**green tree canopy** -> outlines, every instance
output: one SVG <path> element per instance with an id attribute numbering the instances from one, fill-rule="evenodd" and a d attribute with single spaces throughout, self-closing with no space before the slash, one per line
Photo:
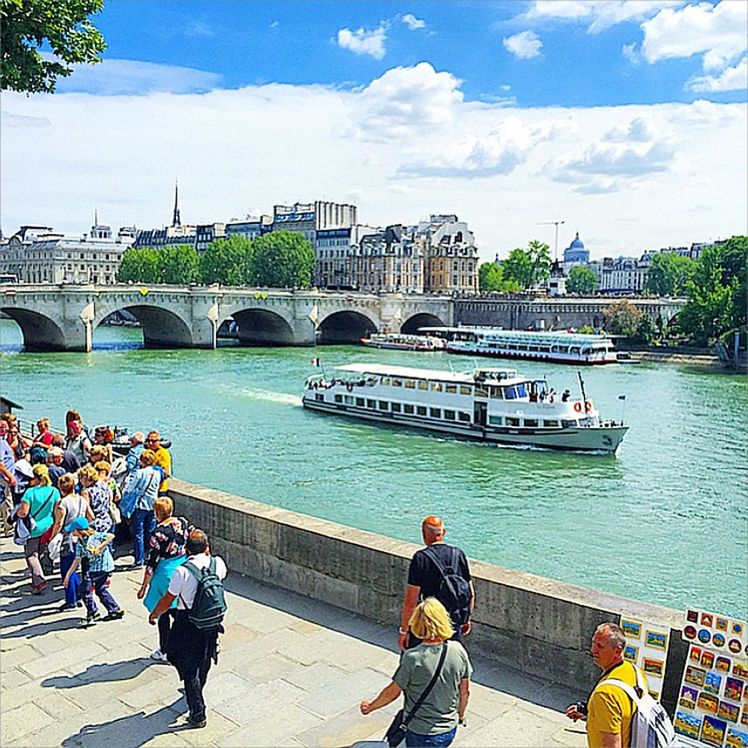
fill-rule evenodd
<path id="1" fill-rule="evenodd" d="M 225 285 L 253 285 L 254 281 L 252 269 L 254 248 L 252 241 L 242 236 L 233 235 L 228 238 L 215 240 L 207 247 L 201 258 L 201 270 L 203 282 L 207 284 L 218 283 Z"/>
<path id="2" fill-rule="evenodd" d="M 102 36 L 88 17 L 102 10 L 104 0 L 2 0 L 2 22 L 0 26 L 0 49 L 2 89 L 20 91 L 30 93 L 54 91 L 57 78 L 69 76 L 73 71 L 70 65 L 75 64 L 99 62 L 101 53 L 107 48 Z M 40 50 L 45 44 L 51 49 L 54 59 L 45 59 Z"/>
<path id="3" fill-rule="evenodd" d="M 566 282 L 566 291 L 575 294 L 588 295 L 594 293 L 598 286 L 599 282 L 597 275 L 589 268 L 582 266 L 576 266 L 571 269 Z"/>
<path id="4" fill-rule="evenodd" d="M 184 244 L 180 245 L 172 245 L 161 248 L 158 252 L 161 272 L 161 282 L 168 284 L 181 285 L 186 285 L 197 282 L 201 279 L 201 267 L 200 258 L 194 246 Z"/>
<path id="5" fill-rule="evenodd" d="M 522 289 L 536 285 L 549 277 L 551 263 L 549 246 L 536 240 L 529 241 L 527 250 L 519 248 L 513 249 L 506 260 L 502 261 L 503 279 L 509 281 L 513 281 Z"/>
<path id="6" fill-rule="evenodd" d="M 274 231 L 257 238 L 254 242 L 253 269 L 254 281 L 256 285 L 282 288 L 287 287 L 295 287 L 306 288 L 310 286 L 315 260 L 315 254 L 309 241 L 300 234 L 286 231 Z"/>
<path id="7" fill-rule="evenodd" d="M 124 283 L 132 282 L 147 283 L 161 283 L 161 264 L 158 250 L 150 248 L 129 248 L 123 254 L 117 273 L 117 281 Z"/>
<path id="8" fill-rule="evenodd" d="M 604 309 L 605 323 L 605 328 L 607 332 L 616 335 L 622 335 L 626 337 L 635 337 L 642 318 L 642 312 L 633 304 L 627 300 L 623 300 L 614 303 Z"/>
<path id="9" fill-rule="evenodd" d="M 516 281 L 504 279 L 503 270 L 502 266 L 494 262 L 487 262 L 479 265 L 479 288 L 481 291 L 494 292 L 506 292 L 519 290 L 519 286 Z"/>
<path id="10" fill-rule="evenodd" d="M 676 296 L 685 294 L 688 281 L 693 275 L 697 263 L 690 258 L 673 253 L 657 253 L 652 259 L 647 275 L 647 280 L 645 286 L 645 291 L 659 296 Z"/>

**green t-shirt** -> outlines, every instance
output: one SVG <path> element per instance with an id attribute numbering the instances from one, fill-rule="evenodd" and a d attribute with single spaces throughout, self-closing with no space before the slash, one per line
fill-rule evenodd
<path id="1" fill-rule="evenodd" d="M 42 535 L 52 526 L 54 519 L 54 509 L 57 502 L 60 498 L 59 492 L 56 488 L 48 486 L 34 486 L 26 491 L 22 500 L 30 505 L 29 515 L 34 517 L 35 527 L 29 537 L 36 538 Z"/>
<path id="2" fill-rule="evenodd" d="M 402 689 L 405 697 L 404 711 L 407 717 L 415 703 L 430 681 L 438 665 L 443 646 L 448 646 L 447 654 L 440 674 L 433 688 L 408 725 L 410 731 L 423 735 L 437 735 L 451 731 L 458 723 L 459 684 L 461 680 L 470 678 L 473 670 L 464 647 L 458 641 L 450 641 L 443 645 L 433 645 L 421 644 L 405 653 L 393 678 L 394 682 Z"/>

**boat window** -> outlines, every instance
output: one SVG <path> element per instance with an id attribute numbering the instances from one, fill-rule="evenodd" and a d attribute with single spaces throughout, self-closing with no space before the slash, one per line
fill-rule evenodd
<path id="1" fill-rule="evenodd" d="M 510 417 L 506 417 L 506 422 L 507 426 L 514 426 L 518 427 L 520 424 L 520 419 L 518 418 Z"/>
<path id="2" fill-rule="evenodd" d="M 393 413 L 397 413 L 401 412 L 401 407 L 400 403 L 394 402 L 392 404 L 392 408 L 391 408 Z"/>
<path id="3" fill-rule="evenodd" d="M 491 399 L 503 399 L 503 391 L 501 387 L 492 387 L 489 391 Z"/>
<path id="4" fill-rule="evenodd" d="M 461 385 L 460 388 L 460 394 L 465 395 L 472 395 L 472 387 L 468 385 Z M 477 395 L 477 391 L 476 389 L 476 393 Z"/>
<path id="5" fill-rule="evenodd" d="M 315 393 L 315 400 L 319 402 L 324 402 L 324 396 L 321 394 L 317 393 L 316 395 Z"/>
<path id="6" fill-rule="evenodd" d="M 573 420 L 562 420 L 561 422 L 562 428 L 574 428 L 577 426 L 577 422 Z"/>
<path id="7" fill-rule="evenodd" d="M 530 427 L 534 428 L 538 427 L 539 423 L 537 419 L 524 419 L 524 426 L 526 427 Z"/>
<path id="8" fill-rule="evenodd" d="M 414 412 L 414 406 L 409 404 L 405 404 L 403 407 L 404 411 L 407 414 L 411 414 L 411 416 Z"/>
<path id="9" fill-rule="evenodd" d="M 389 403 L 386 401 L 379 401 L 378 406 L 379 410 L 384 411 L 388 410 L 389 408 Z"/>
<path id="10" fill-rule="evenodd" d="M 453 421 L 456 420 L 456 415 L 454 410 L 450 410 L 446 409 L 444 411 L 444 416 L 445 420 L 449 420 Z"/>
<path id="11" fill-rule="evenodd" d="M 429 385 L 428 381 L 424 380 L 418 380 L 418 389 L 423 390 L 427 390 Z"/>
<path id="12" fill-rule="evenodd" d="M 443 389 L 443 384 L 440 382 L 432 382 L 431 385 L 431 390 L 437 392 L 441 392 Z"/>
<path id="13" fill-rule="evenodd" d="M 446 393 L 451 394 L 456 394 L 457 392 L 457 387 L 456 385 L 446 384 L 445 389 Z"/>
<path id="14" fill-rule="evenodd" d="M 558 428 L 559 424 L 559 420 L 544 420 L 543 425 L 544 427 L 549 428 Z"/>
<path id="15" fill-rule="evenodd" d="M 504 419 L 500 416 L 496 416 L 492 415 L 493 416 L 489 416 L 489 424 L 492 425 L 497 426 L 501 426 Z"/>
<path id="16" fill-rule="evenodd" d="M 487 389 L 483 388 L 476 387 L 475 390 L 475 396 L 478 397 L 482 397 L 484 398 L 488 397 L 488 393 Z"/>
<path id="17" fill-rule="evenodd" d="M 402 385 L 402 380 L 393 377 L 391 383 L 393 387 L 401 387 Z"/>
<path id="18" fill-rule="evenodd" d="M 430 407 L 429 412 L 430 417 L 435 418 L 441 418 L 441 409 L 437 408 L 431 408 Z"/>
<path id="19" fill-rule="evenodd" d="M 460 421 L 469 423 L 471 419 L 469 414 L 465 412 L 459 412 L 458 415 Z"/>
<path id="20" fill-rule="evenodd" d="M 360 407 L 364 407 L 365 403 L 365 402 L 364 398 L 357 397 L 355 403 L 356 401 L 356 406 Z"/>
<path id="21" fill-rule="evenodd" d="M 345 398 L 345 404 L 349 405 L 353 405 L 356 399 L 352 396 L 346 395 Z"/>
<path id="22" fill-rule="evenodd" d="M 427 408 L 424 406 L 417 406 L 416 411 L 419 416 L 426 416 L 427 414 Z"/>
<path id="23" fill-rule="evenodd" d="M 338 394 L 336 394 L 334 400 L 335 398 L 335 403 L 342 403 L 343 401 L 342 395 Z"/>
<path id="24" fill-rule="evenodd" d="M 373 409 L 376 407 L 376 401 L 372 399 L 367 399 L 366 404 L 367 407 Z"/>
<path id="25" fill-rule="evenodd" d="M 382 377 L 380 381 L 381 385 L 385 385 L 388 386 L 392 383 L 389 377 Z"/>
<path id="26" fill-rule="evenodd" d="M 415 389 L 416 385 L 416 384 L 415 380 L 406 379 L 405 382 L 405 387 L 409 389 Z"/>
<path id="27" fill-rule="evenodd" d="M 506 400 L 515 399 L 519 399 L 527 397 L 527 389 L 525 383 L 522 383 L 514 385 L 510 385 L 504 388 L 504 396 Z"/>

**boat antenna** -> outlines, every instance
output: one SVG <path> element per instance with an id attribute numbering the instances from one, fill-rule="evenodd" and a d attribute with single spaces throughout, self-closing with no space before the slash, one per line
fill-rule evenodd
<path id="1" fill-rule="evenodd" d="M 584 382 L 581 373 L 581 371 L 578 371 L 578 377 L 583 401 L 586 402 L 587 400 L 586 394 L 584 386 Z"/>

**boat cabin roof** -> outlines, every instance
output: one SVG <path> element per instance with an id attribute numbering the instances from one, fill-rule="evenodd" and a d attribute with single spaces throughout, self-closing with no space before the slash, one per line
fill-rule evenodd
<path id="1" fill-rule="evenodd" d="M 509 330 L 497 327 L 483 326 L 464 326 L 460 327 L 419 327 L 419 332 L 425 334 L 435 333 L 450 334 L 473 334 L 477 336 L 489 336 L 523 341 L 528 342 L 555 342 L 563 344 L 596 344 L 612 345 L 613 341 L 612 337 L 604 334 L 573 333 L 562 330 L 552 331 Z"/>
<path id="2" fill-rule="evenodd" d="M 455 372 L 450 371 L 409 367 L 372 363 L 353 363 L 335 367 L 336 371 L 355 373 L 363 375 L 384 376 L 391 376 L 416 379 L 425 379 L 445 382 L 464 383 L 475 383 L 477 377 L 482 377 L 485 381 L 500 380 L 504 384 L 529 381 L 525 378 L 519 377 L 516 370 L 512 369 L 488 368 L 479 368 L 471 371 Z"/>

